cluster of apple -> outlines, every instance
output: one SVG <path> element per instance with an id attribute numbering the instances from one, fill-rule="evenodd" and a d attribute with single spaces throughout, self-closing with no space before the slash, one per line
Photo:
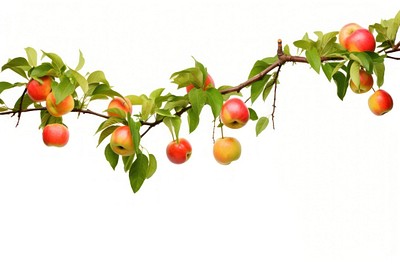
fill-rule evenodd
<path id="1" fill-rule="evenodd" d="M 54 94 L 52 90 L 52 83 L 53 79 L 49 76 L 44 76 L 37 79 L 32 78 L 26 85 L 26 90 L 27 94 L 32 101 L 36 103 L 45 102 L 47 111 L 53 116 L 59 118 L 68 113 L 72 111 L 74 107 L 74 100 L 72 95 L 69 95 L 60 101 L 57 102 Z M 69 138 L 69 133 L 68 129 L 64 124 L 60 123 L 51 123 L 46 125 L 43 129 L 42 135 L 43 141 L 47 146 L 52 146 L 61 147 L 65 146 L 68 142 Z"/>
<path id="2" fill-rule="evenodd" d="M 362 27 L 356 23 L 350 23 L 343 26 L 339 32 L 339 43 L 350 52 L 374 52 L 376 45 L 375 39 L 372 33 L 367 29 Z M 372 113 L 379 116 L 389 112 L 393 107 L 393 100 L 390 94 L 386 91 L 382 89 L 374 90 L 373 94 L 368 98 L 368 106 Z M 372 75 L 360 66 L 359 75 L 359 83 L 358 85 L 350 79 L 349 84 L 350 87 L 353 92 L 359 94 L 365 93 L 369 91 L 373 88 L 374 80 Z"/>
<path id="3" fill-rule="evenodd" d="M 237 129 L 242 128 L 248 121 L 250 116 L 249 111 L 245 103 L 240 98 L 230 98 L 224 102 L 221 108 L 220 115 L 221 123 L 228 128 Z M 216 161 L 223 165 L 227 165 L 240 158 L 241 152 L 241 144 L 236 138 L 223 136 L 215 140 L 213 147 L 213 154 Z M 180 138 L 172 141 L 168 144 L 166 151 L 167 156 L 170 161 L 176 164 L 181 164 L 187 161 L 190 157 L 192 153 L 192 148 L 190 143 L 184 138 Z M 202 89 L 204 90 L 215 87 L 214 80 L 208 73 Z M 186 87 L 187 94 L 195 87 L 191 84 Z"/>

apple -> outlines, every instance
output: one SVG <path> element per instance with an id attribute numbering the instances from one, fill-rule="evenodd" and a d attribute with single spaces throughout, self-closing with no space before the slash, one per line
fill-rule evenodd
<path id="1" fill-rule="evenodd" d="M 339 43 L 350 52 L 374 52 L 376 44 L 375 39 L 372 33 L 367 29 L 363 28 L 359 25 L 355 23 L 349 23 L 342 27 L 339 33 Z"/>
<path id="2" fill-rule="evenodd" d="M 213 79 L 208 73 L 206 79 L 204 83 L 203 90 L 207 90 L 209 88 L 215 87 L 215 84 Z M 187 86 L 186 85 L 186 90 L 188 94 L 194 87 L 194 86 L 195 85 L 191 84 Z"/>
<path id="3" fill-rule="evenodd" d="M 41 82 L 37 80 L 33 79 L 29 79 L 31 80 L 27 83 L 26 90 L 27 88 L 27 93 L 31 100 L 35 102 L 41 102 L 46 100 L 46 98 L 51 91 L 51 87 L 52 79 L 50 76 L 44 76 L 40 78 Z"/>
<path id="4" fill-rule="evenodd" d="M 366 71 L 362 69 L 359 70 L 360 83 L 358 88 L 352 80 L 350 80 L 350 87 L 352 90 L 354 92 L 358 94 L 365 93 L 369 91 L 373 86 L 374 81 L 372 75 L 370 74 Z"/>
<path id="5" fill-rule="evenodd" d="M 129 156 L 134 154 L 135 152 L 131 132 L 129 126 L 123 125 L 125 126 L 120 126 L 114 130 L 111 136 L 110 142 L 110 146 L 113 151 L 117 154 L 123 156 Z"/>
<path id="6" fill-rule="evenodd" d="M 376 91 L 369 97 L 368 101 L 368 105 L 370 109 L 375 115 L 379 116 L 384 114 L 390 111 L 393 107 L 393 100 L 389 93 L 381 89 L 380 89 Z"/>
<path id="7" fill-rule="evenodd" d="M 132 113 L 132 105 L 129 99 L 128 98 L 114 97 L 110 102 L 108 106 L 108 109 L 116 108 L 121 110 L 125 112 L 126 113 Z M 108 111 L 108 116 L 113 117 L 121 117 L 121 115 L 117 113 L 111 112 L 113 111 Z"/>
<path id="8" fill-rule="evenodd" d="M 42 137 L 44 144 L 48 146 L 62 147 L 66 145 L 68 143 L 69 137 L 69 132 L 68 128 L 64 125 L 59 123 L 51 123 L 53 124 L 48 124 L 43 128 Z"/>
<path id="9" fill-rule="evenodd" d="M 241 152 L 241 145 L 239 141 L 235 138 L 231 137 L 222 137 L 218 139 L 214 142 L 213 149 L 213 153 L 215 160 L 219 163 L 223 165 L 227 165 L 236 160 L 240 158 Z"/>
<path id="10" fill-rule="evenodd" d="M 192 148 L 190 143 L 184 138 L 179 138 L 181 139 L 171 141 L 167 146 L 166 151 L 167 156 L 169 160 L 173 163 L 177 164 L 181 164 L 187 161 L 190 157 L 192 153 Z"/>
<path id="11" fill-rule="evenodd" d="M 52 116 L 56 117 L 60 117 L 68 113 L 73 110 L 74 106 L 74 100 L 72 96 L 73 95 L 69 95 L 59 103 L 57 104 L 56 105 L 56 100 L 54 95 L 52 91 L 47 97 L 46 100 L 46 107 L 48 111 Z"/>
<path id="12" fill-rule="evenodd" d="M 220 118 L 221 118 L 223 124 L 228 127 L 233 129 L 237 129 L 243 127 L 248 122 L 250 115 L 249 111 L 246 105 L 241 99 L 237 98 L 231 98 L 224 102 L 222 106 L 220 114 Z"/>

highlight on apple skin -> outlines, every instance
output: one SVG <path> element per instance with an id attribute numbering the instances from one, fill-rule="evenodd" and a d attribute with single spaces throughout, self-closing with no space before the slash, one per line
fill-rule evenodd
<path id="1" fill-rule="evenodd" d="M 246 125 L 250 117 L 250 113 L 246 105 L 241 99 L 237 98 L 231 98 L 224 102 L 221 109 L 220 116 L 220 117 L 223 124 L 228 127 L 233 129 L 237 129 L 241 128 Z"/>
<path id="2" fill-rule="evenodd" d="M 207 74 L 207 75 L 206 79 L 204 83 L 203 90 L 208 90 L 206 89 L 211 88 L 215 87 L 215 84 L 213 79 L 210 74 Z M 194 87 L 195 86 L 191 84 L 187 86 L 186 85 L 186 90 L 188 94 Z"/>
<path id="3" fill-rule="evenodd" d="M 176 164 L 180 164 L 184 163 L 190 159 L 192 152 L 192 147 L 188 140 L 184 138 L 179 138 L 178 140 L 174 140 L 172 141 L 167 145 L 166 152 L 167 157 L 172 163 Z"/>
<path id="4" fill-rule="evenodd" d="M 118 97 L 115 97 L 109 102 L 108 109 L 111 109 L 116 108 L 121 110 L 125 112 L 126 113 L 132 113 L 132 106 L 131 101 L 127 98 L 123 98 L 116 96 Z M 115 113 L 111 111 L 107 111 L 109 117 L 121 117 L 121 115 L 117 113 Z"/>
<path id="5" fill-rule="evenodd" d="M 72 111 L 74 107 L 74 100 L 72 96 L 73 95 L 69 95 L 59 103 L 57 105 L 56 103 L 56 99 L 52 91 L 47 97 L 46 100 L 46 107 L 48 111 L 52 116 L 56 117 L 60 117 Z"/>
<path id="6" fill-rule="evenodd" d="M 113 151 L 117 154 L 123 156 L 129 156 L 134 154 L 135 152 L 133 141 L 131 133 L 129 126 L 125 125 L 121 126 L 120 126 L 114 130 L 111 136 L 110 142 L 110 146 Z"/>
<path id="7" fill-rule="evenodd" d="M 239 141 L 235 138 L 233 137 L 221 137 L 216 140 L 213 147 L 213 153 L 215 160 L 219 163 L 223 165 L 228 165 L 232 162 L 239 159 L 241 155 L 241 145 Z"/>
<path id="8" fill-rule="evenodd" d="M 52 123 L 54 124 L 49 124 L 44 127 L 42 133 L 42 138 L 45 145 L 48 146 L 62 147 L 66 145 L 68 143 L 69 139 L 69 132 L 68 128 L 64 125 L 59 123 Z"/>
<path id="9" fill-rule="evenodd" d="M 393 100 L 390 94 L 385 91 L 386 90 L 380 89 L 376 91 L 369 97 L 368 101 L 368 105 L 372 113 L 378 116 L 384 115 L 386 113 L 390 111 L 393 107 Z"/>
<path id="10" fill-rule="evenodd" d="M 36 80 L 32 78 L 26 85 L 27 93 L 31 100 L 35 102 L 41 102 L 46 100 L 46 98 L 51 91 L 51 87 L 52 79 L 50 76 L 44 76 L 38 79 L 42 81 L 41 82 Z"/>

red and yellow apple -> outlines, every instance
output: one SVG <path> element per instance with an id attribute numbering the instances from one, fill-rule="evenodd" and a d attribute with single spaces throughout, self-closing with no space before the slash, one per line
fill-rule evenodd
<path id="1" fill-rule="evenodd" d="M 221 137 L 215 141 L 213 148 L 213 153 L 215 160 L 219 163 L 223 165 L 227 165 L 231 163 L 231 162 L 239 159 L 241 154 L 241 145 L 239 141 L 235 138 L 231 137 Z"/>
<path id="2" fill-rule="evenodd" d="M 368 105 L 372 113 L 378 116 L 382 115 L 390 111 L 393 107 L 393 100 L 390 94 L 385 91 L 385 90 L 380 89 L 376 91 L 369 97 L 368 101 Z"/>
<path id="3" fill-rule="evenodd" d="M 352 90 L 354 92 L 358 94 L 365 93 L 369 91 L 373 86 L 374 81 L 372 75 L 366 71 L 362 69 L 361 68 L 359 72 L 360 82 L 358 88 L 355 83 L 351 80 L 350 81 L 350 87 Z"/>
<path id="4" fill-rule="evenodd" d="M 42 133 L 42 138 L 45 145 L 49 146 L 62 147 L 66 145 L 68 143 L 69 139 L 69 132 L 68 128 L 64 125 L 59 123 L 52 123 L 54 124 L 49 124 L 44 127 Z"/>
<path id="5" fill-rule="evenodd" d="M 31 100 L 35 102 L 41 102 L 46 100 L 46 98 L 51 91 L 51 87 L 52 79 L 50 76 L 44 76 L 38 79 L 42 81 L 40 81 L 33 79 L 29 79 L 31 80 L 27 83 L 26 90 L 27 88 L 27 93 Z"/>
<path id="6" fill-rule="evenodd" d="M 215 87 L 215 84 L 213 79 L 208 73 L 206 79 L 204 83 L 203 90 L 207 90 L 209 88 Z M 195 85 L 191 84 L 187 86 L 186 85 L 186 90 L 188 94 L 194 87 L 194 86 Z"/>
<path id="7" fill-rule="evenodd" d="M 124 126 L 120 126 L 114 130 L 111 136 L 110 141 L 110 146 L 113 151 L 117 154 L 123 156 L 129 156 L 134 154 L 135 152 L 133 141 L 131 133 L 129 126 L 123 125 Z"/>
<path id="8" fill-rule="evenodd" d="M 48 111 L 52 116 L 56 117 L 60 117 L 68 113 L 73 110 L 74 106 L 74 100 L 72 96 L 73 95 L 68 95 L 67 97 L 57 104 L 56 99 L 52 91 L 47 97 L 46 100 L 46 107 Z"/>
<path id="9" fill-rule="evenodd" d="M 182 138 L 179 138 L 181 139 L 171 141 L 167 146 L 166 151 L 167 156 L 170 161 L 175 164 L 181 164 L 187 161 L 190 157 L 192 153 L 192 148 L 190 143 L 186 139 Z"/>
<path id="10" fill-rule="evenodd" d="M 237 129 L 243 127 L 248 122 L 250 115 L 249 111 L 246 105 L 241 99 L 237 98 L 231 98 L 224 102 L 221 109 L 220 116 L 220 117 L 223 124 L 228 127 L 233 129 Z"/>
<path id="11" fill-rule="evenodd" d="M 126 113 L 132 113 L 132 105 L 129 99 L 127 98 L 115 97 L 109 102 L 108 109 L 115 109 L 113 108 L 119 109 L 125 112 Z M 121 117 L 121 115 L 117 113 L 111 112 L 113 111 L 108 111 L 108 116 L 113 117 Z"/>
<path id="12" fill-rule="evenodd" d="M 374 52 L 376 44 L 375 39 L 372 33 L 368 30 L 355 23 L 349 23 L 342 27 L 339 33 L 339 43 L 346 49 L 350 52 Z"/>

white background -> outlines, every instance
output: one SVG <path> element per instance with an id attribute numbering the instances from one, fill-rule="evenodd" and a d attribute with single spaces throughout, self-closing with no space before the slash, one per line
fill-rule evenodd
<path id="1" fill-rule="evenodd" d="M 253 121 L 240 130 L 226 130 L 226 135 L 236 136 L 242 144 L 243 152 L 239 161 L 225 167 L 215 162 L 212 155 L 212 119 L 205 114 L 197 131 L 190 135 L 185 127 L 180 134 L 189 139 L 194 149 L 192 157 L 185 165 L 170 164 L 165 155 L 165 148 L 171 137 L 165 127 L 154 128 L 141 143 L 157 156 L 159 165 L 157 173 L 145 182 L 139 193 L 133 195 L 127 176 L 119 165 L 114 172 L 103 156 L 104 144 L 96 148 L 98 136 L 94 134 L 102 119 L 84 114 L 78 120 L 75 113 L 64 117 L 71 134 L 69 145 L 61 149 L 46 147 L 42 142 L 38 113 L 23 114 L 20 126 L 15 129 L 16 117 L 2 116 L 0 136 L 0 266 L 299 266 L 400 266 L 399 210 L 400 206 L 400 149 L 400 110 L 397 104 L 400 98 L 399 62 L 387 61 L 386 81 L 383 87 L 393 95 L 395 108 L 383 117 L 375 117 L 367 107 L 368 95 L 356 95 L 349 91 L 344 101 L 337 99 L 334 85 L 305 65 L 286 64 L 282 70 L 278 92 L 275 131 L 270 127 L 256 138 Z M 384 18 L 392 18 L 400 8 L 394 1 L 380 2 L 366 0 L 340 1 L 209 1 L 49 1 L 7 1 L 2 3 L 0 19 L 0 60 L 2 65 L 10 58 L 25 55 L 24 48 L 30 46 L 42 51 L 58 53 L 69 66 L 76 66 L 80 48 L 86 59 L 85 71 L 103 70 L 114 88 L 124 94 L 142 94 L 161 87 L 178 94 L 169 78 L 173 72 L 193 66 L 192 56 L 204 64 L 212 75 L 217 85 L 237 85 L 245 80 L 255 60 L 276 54 L 276 39 L 280 38 L 296 52 L 292 44 L 307 32 L 313 37 L 312 31 L 338 31 L 345 23 L 356 22 L 365 27 Z M 270 115 L 272 102 L 268 100 L 255 106 L 260 115 Z M 1 96 L 9 104 L 23 92 L 18 88 Z M 0 73 L 0 80 L 22 81 L 8 70 Z"/>

